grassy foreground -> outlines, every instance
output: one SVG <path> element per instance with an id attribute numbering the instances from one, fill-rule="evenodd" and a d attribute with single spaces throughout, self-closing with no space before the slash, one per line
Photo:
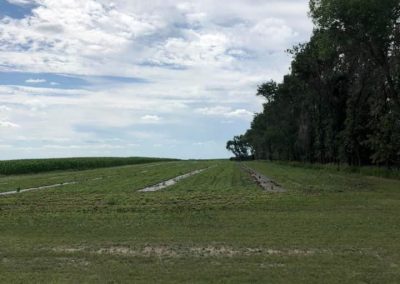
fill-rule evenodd
<path id="1" fill-rule="evenodd" d="M 85 171 L 74 173 L 79 184 L 0 198 L 0 282 L 11 283 L 15 282 L 94 283 L 311 283 L 400 283 L 400 277 L 400 181 L 339 172 L 335 173 L 313 169 L 305 169 L 262 162 L 248 162 L 249 166 L 271 177 L 288 189 L 288 193 L 274 194 L 263 192 L 234 162 L 220 161 L 201 162 L 176 162 Z M 207 171 L 185 180 L 170 188 L 155 193 L 139 193 L 138 189 L 193 170 L 210 167 Z M 0 183 L 13 179 L 13 184 L 17 184 L 19 177 L 26 185 L 34 181 L 35 185 L 46 184 L 58 178 L 66 178 L 70 173 L 56 173 L 43 175 L 0 178 Z"/>

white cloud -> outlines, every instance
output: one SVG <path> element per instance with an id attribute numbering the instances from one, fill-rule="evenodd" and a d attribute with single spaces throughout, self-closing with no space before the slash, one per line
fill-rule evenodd
<path id="1" fill-rule="evenodd" d="M 32 10 L 32 16 L 22 19 L 5 18 L 0 20 L 0 51 L 0 61 L 5 68 L 25 71 L 107 75 L 117 75 L 136 74 L 143 69 L 138 63 L 149 62 L 160 65 L 205 66 L 226 67 L 230 65 L 237 67 L 237 61 L 243 56 L 257 56 L 251 52 L 257 52 L 259 57 L 271 51 L 282 51 L 303 38 L 306 31 L 311 31 L 310 22 L 306 17 L 307 0 L 266 1 L 254 3 L 247 0 L 232 0 L 228 4 L 223 1 L 184 2 L 177 0 L 161 1 L 155 0 L 144 3 L 138 0 L 130 1 L 118 0 L 113 3 L 97 0 L 78 1 L 32 0 L 14 0 L 10 2 L 22 4 L 34 3 L 41 4 Z"/>
<path id="2" fill-rule="evenodd" d="M 125 155 L 132 153 L 125 150 L 131 141 L 153 145 L 163 141 L 163 146 L 155 149 L 151 145 L 151 154 L 165 156 L 166 151 L 179 143 L 179 154 L 183 147 L 197 147 L 195 153 L 210 150 L 208 156 L 224 153 L 224 140 L 247 129 L 254 113 L 262 109 L 262 101 L 254 95 L 257 85 L 268 79 L 280 80 L 288 70 L 290 59 L 284 50 L 308 39 L 312 29 L 311 22 L 307 17 L 308 0 L 213 0 L 193 1 L 171 0 L 116 0 L 112 2 L 103 0 L 7 0 L 11 3 L 35 8 L 24 19 L 0 18 L 0 71 L 28 72 L 32 78 L 26 81 L 32 86 L 0 86 L 0 104 L 13 109 L 0 108 L 1 131 L 13 133 L 6 138 L 8 144 L 26 144 L 36 151 L 26 148 L 25 156 L 33 152 L 51 156 L 107 153 Z M 85 81 L 84 88 L 56 78 L 61 74 Z M 109 76 L 144 78 L 145 83 L 110 80 Z M 21 156 L 22 147 L 13 151 L 6 151 L 4 157 Z M 96 141 L 98 149 L 83 148 L 87 140 Z M 219 132 L 212 128 L 214 122 L 227 124 Z M 193 137 L 193 126 L 202 129 L 198 137 Z M 28 136 L 29 141 L 18 141 L 17 136 Z M 38 88 L 45 82 L 49 83 L 49 88 Z M 109 137 L 121 139 L 121 141 L 108 141 Z M 107 76 L 93 79 L 90 75 Z M 208 143 L 204 148 L 195 143 Z M 117 145 L 115 149 L 101 146 Z M 14 122 L 24 125 L 19 129 Z M 54 137 L 52 141 L 42 137 Z M 56 145 L 45 149 L 44 145 Z M 61 82 L 63 89 L 57 87 Z M 198 141 L 216 141 L 211 143 Z"/>
<path id="3" fill-rule="evenodd" d="M 153 123 L 158 122 L 162 120 L 161 117 L 160 117 L 156 115 L 146 115 L 141 117 L 141 120 L 146 122 Z"/>
<path id="4" fill-rule="evenodd" d="M 5 0 L 8 2 L 15 5 L 22 5 L 22 6 L 34 4 L 37 1 L 33 0 Z"/>
<path id="5" fill-rule="evenodd" d="M 211 140 L 212 141 L 208 141 L 196 142 L 192 143 L 193 146 L 203 147 L 212 145 L 216 144 L 216 142 Z"/>
<path id="6" fill-rule="evenodd" d="M 44 79 L 28 79 L 24 82 L 31 84 L 37 84 L 44 83 L 47 81 Z"/>
<path id="7" fill-rule="evenodd" d="M 152 60 L 153 63 L 162 65 L 166 64 L 170 65 L 185 66 L 190 66 L 203 65 L 207 66 L 214 65 L 221 65 L 226 64 L 232 61 L 232 58 L 226 53 L 230 45 L 229 40 L 226 35 L 220 33 L 206 34 L 200 34 L 194 31 L 188 31 L 186 34 L 186 38 L 170 38 L 159 47 Z"/>
<path id="8" fill-rule="evenodd" d="M 86 61 L 105 65 L 104 59 L 109 60 L 115 55 L 125 51 L 136 38 L 150 35 L 160 28 L 162 24 L 157 17 L 147 13 L 138 15 L 133 12 L 116 10 L 114 5 L 92 0 L 84 1 L 72 0 L 68 1 L 36 0 L 39 6 L 33 9 L 32 16 L 20 20 L 7 18 L 0 19 L 0 35 L 2 39 L 0 46 L 3 55 L 0 59 L 10 65 L 20 69 L 36 69 L 46 72 L 72 72 L 80 74 L 88 72 L 94 73 L 96 68 L 86 71 Z M 26 56 L 30 53 L 30 58 Z"/>
<path id="9" fill-rule="evenodd" d="M 237 109 L 227 113 L 226 116 L 226 117 L 235 118 L 247 118 L 245 119 L 253 118 L 254 114 L 253 112 L 243 109 Z"/>
<path id="10" fill-rule="evenodd" d="M 0 105 L 0 112 L 10 112 L 12 109 L 9 107 L 4 105 Z"/>
<path id="11" fill-rule="evenodd" d="M 0 128 L 18 128 L 21 127 L 17 124 L 13 123 L 9 121 L 0 121 Z"/>
<path id="12" fill-rule="evenodd" d="M 290 27 L 284 19 L 270 18 L 266 18 L 250 25 L 243 24 L 235 30 L 232 36 L 243 47 L 252 49 L 263 52 L 268 51 L 281 52 L 287 48 L 287 44 L 298 36 L 298 32 L 295 31 L 295 27 Z M 240 30 L 239 34 L 236 32 Z"/>
<path id="13" fill-rule="evenodd" d="M 229 107 L 217 106 L 215 107 L 211 107 L 199 108 L 195 110 L 197 113 L 208 116 L 218 116 L 227 118 L 246 119 L 251 119 L 254 115 L 254 113 L 250 111 L 243 109 L 233 109 Z"/>

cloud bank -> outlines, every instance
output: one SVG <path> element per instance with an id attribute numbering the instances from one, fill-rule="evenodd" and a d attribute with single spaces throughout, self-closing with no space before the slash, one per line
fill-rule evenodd
<path id="1" fill-rule="evenodd" d="M 0 19 L 0 71 L 4 79 L 0 83 L 0 104 L 13 110 L 0 117 L 3 145 L 13 145 L 4 149 L 3 158 L 91 155 L 141 155 L 198 158 L 225 157 L 229 155 L 224 148 L 225 141 L 246 129 L 254 113 L 260 111 L 261 103 L 254 95 L 257 85 L 268 79 L 279 80 L 288 70 L 290 59 L 285 50 L 300 42 L 305 42 L 311 34 L 312 26 L 307 16 L 308 4 L 306 0 L 261 1 L 257 0 L 204 1 L 152 0 L 146 1 L 118 0 L 113 2 L 98 0 L 6 0 L 12 5 L 30 10 L 24 18 L 13 18 L 11 11 Z M 207 141 L 208 147 L 197 147 Z"/>

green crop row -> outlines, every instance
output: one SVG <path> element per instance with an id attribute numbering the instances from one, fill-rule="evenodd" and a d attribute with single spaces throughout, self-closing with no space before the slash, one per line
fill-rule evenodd
<path id="1" fill-rule="evenodd" d="M 149 163 L 155 162 L 172 161 L 172 159 L 137 157 L 122 158 L 106 157 L 99 157 L 95 158 L 68 158 L 46 159 L 15 160 L 0 161 L 0 175 L 27 174 L 45 172 L 63 170 L 80 170 L 119 166 Z"/>

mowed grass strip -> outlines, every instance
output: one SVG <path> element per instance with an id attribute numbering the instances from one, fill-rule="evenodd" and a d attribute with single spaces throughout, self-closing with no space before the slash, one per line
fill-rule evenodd
<path id="1" fill-rule="evenodd" d="M 160 192 L 144 193 L 128 190 L 122 181 L 113 180 L 98 188 L 82 185 L 54 194 L 32 195 L 22 203 L 13 198 L 0 199 L 0 282 L 87 282 L 92 283 L 123 282 L 147 283 L 151 282 L 230 283 L 397 283 L 400 279 L 400 246 L 398 242 L 400 203 L 399 181 L 380 179 L 342 173 L 333 178 L 330 173 L 311 169 L 307 170 L 260 162 L 248 164 L 282 184 L 289 192 L 280 194 L 267 193 L 257 186 L 235 163 L 218 161 L 203 163 L 182 162 L 182 171 L 189 171 L 196 167 L 216 166 Z M 157 170 L 168 172 L 169 166 Z M 363 187 L 357 185 L 357 178 Z"/>
<path id="2" fill-rule="evenodd" d="M 261 161 L 245 163 L 250 167 L 266 175 L 291 190 L 296 192 L 300 192 L 306 194 L 312 194 L 347 193 L 356 193 L 379 192 L 387 194 L 394 194 L 394 198 L 398 197 L 400 189 L 400 180 L 396 179 L 390 179 L 356 173 L 341 172 L 333 170 L 329 171 L 324 168 L 294 167 L 290 165 L 286 165 L 281 163 L 273 163 Z"/>
<path id="3" fill-rule="evenodd" d="M 159 174 L 161 179 L 167 178 L 162 175 L 168 173 L 169 169 L 174 175 L 177 169 L 179 174 L 185 171 L 187 166 L 191 164 L 196 165 L 196 162 L 188 163 L 183 164 L 179 162 L 164 162 L 162 163 L 154 163 L 134 165 L 91 170 L 77 171 L 68 171 L 53 173 L 47 173 L 24 175 L 16 175 L 0 177 L 0 192 L 14 191 L 15 190 L 58 184 L 73 182 L 81 183 L 95 182 L 103 184 L 110 182 L 114 182 L 117 180 L 121 180 L 140 177 L 140 180 L 148 180 L 149 183 L 158 181 L 153 178 Z M 173 177 L 171 174 L 166 177 Z M 143 185 L 147 185 L 145 182 Z"/>
<path id="4" fill-rule="evenodd" d="M 63 178 L 75 181 L 78 183 L 61 187 L 21 193 L 9 196 L 0 196 L 0 209 L 4 214 L 11 213 L 16 210 L 21 210 L 27 212 L 35 211 L 41 213 L 47 212 L 54 213 L 58 211 L 71 210 L 85 210 L 98 209 L 100 205 L 113 205 L 126 203 L 136 195 L 140 195 L 137 190 L 169 179 L 197 169 L 208 167 L 207 163 L 195 162 L 171 162 L 173 163 L 132 166 L 94 170 L 80 173 L 75 176 L 68 172 Z M 40 179 L 40 185 L 46 185 L 55 182 L 52 176 Z M 27 187 L 32 187 L 31 178 L 27 180 L 23 179 Z M 33 176 L 35 184 L 38 181 Z M 12 206 L 13 210 L 6 210 Z"/>

